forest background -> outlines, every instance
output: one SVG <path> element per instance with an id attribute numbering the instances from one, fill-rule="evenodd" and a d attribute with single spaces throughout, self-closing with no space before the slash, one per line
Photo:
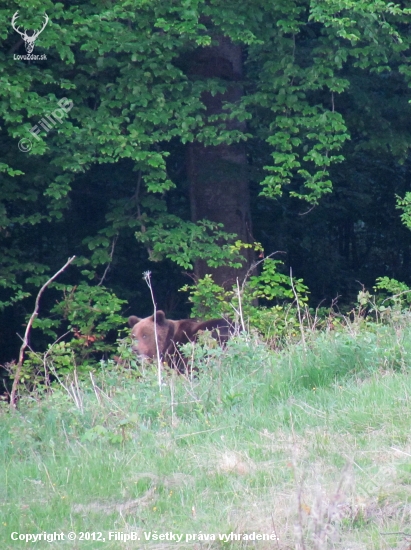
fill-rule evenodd
<path id="1" fill-rule="evenodd" d="M 191 301 L 206 299 L 216 286 L 229 291 L 238 276 L 241 282 L 251 263 L 280 250 L 264 275 L 271 285 L 285 282 L 291 267 L 294 278 L 308 286 L 310 306 L 337 304 L 349 311 L 363 285 L 370 289 L 383 276 L 410 284 L 411 236 L 409 229 L 411 116 L 410 97 L 410 3 L 377 0 L 215 1 L 138 0 L 67 2 L 5 0 L 0 10 L 0 364 L 17 357 L 23 331 L 40 286 L 74 254 L 76 260 L 42 298 L 40 317 L 30 339 L 33 348 L 43 348 L 67 331 L 87 346 L 96 333 L 115 338 L 109 330 L 124 326 L 123 314 L 151 315 L 153 305 L 142 273 L 151 270 L 157 305 L 173 318 L 190 316 L 189 294 L 178 291 L 211 273 L 215 281 L 191 290 Z M 46 13 L 49 19 L 35 41 L 33 53 L 45 59 L 28 60 L 24 37 L 43 27 Z M 260 293 L 260 305 L 267 307 L 282 301 L 287 292 Z"/>

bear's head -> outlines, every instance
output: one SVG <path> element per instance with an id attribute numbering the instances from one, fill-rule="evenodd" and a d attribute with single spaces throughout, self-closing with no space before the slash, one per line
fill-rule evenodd
<path id="1" fill-rule="evenodd" d="M 135 353 L 144 358 L 157 358 L 156 334 L 157 332 L 157 338 L 159 354 L 163 358 L 172 344 L 172 340 L 175 330 L 174 321 L 166 319 L 164 311 L 158 310 L 155 315 L 142 319 L 135 316 L 130 316 L 128 322 L 130 327 L 132 328 L 131 335 L 133 342 L 132 348 Z M 154 321 L 154 316 L 156 319 L 156 324 Z"/>
<path id="2" fill-rule="evenodd" d="M 164 312 L 160 310 L 151 316 L 143 319 L 134 316 L 130 316 L 128 321 L 131 328 L 132 328 L 131 335 L 133 341 L 132 350 L 142 358 L 153 359 L 157 358 L 156 336 L 158 347 L 158 354 L 161 360 L 167 361 L 170 365 L 175 367 L 183 372 L 185 368 L 185 360 L 181 355 L 179 348 L 182 345 L 196 340 L 199 333 L 203 331 L 210 331 L 212 337 L 222 345 L 227 341 L 230 333 L 230 324 L 224 319 L 214 319 L 202 322 L 191 319 L 173 320 L 166 319 Z"/>

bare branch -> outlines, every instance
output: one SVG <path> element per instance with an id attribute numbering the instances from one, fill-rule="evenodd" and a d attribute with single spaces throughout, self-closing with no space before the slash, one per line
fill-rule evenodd
<path id="1" fill-rule="evenodd" d="M 292 270 L 290 267 L 290 279 L 292 290 L 294 294 L 295 298 L 299 321 L 300 330 L 301 334 L 302 342 L 304 350 L 306 350 L 306 344 L 304 330 L 301 313 L 298 294 L 297 293 L 293 280 L 292 274 Z"/>
<path id="2" fill-rule="evenodd" d="M 27 325 L 24 336 L 23 343 L 20 349 L 19 357 L 12 387 L 10 399 L 10 407 L 15 410 L 16 406 L 16 398 L 17 388 L 19 383 L 21 371 L 24 359 L 24 352 L 28 345 L 28 340 L 30 331 L 35 318 L 37 317 L 38 313 L 40 299 L 42 294 L 49 284 L 55 279 L 72 263 L 76 256 L 73 257 L 69 258 L 65 265 L 50 278 L 41 288 L 37 296 L 35 303 L 35 307 Z"/>
<path id="3" fill-rule="evenodd" d="M 118 238 L 118 234 L 113 238 L 112 245 L 112 246 L 110 254 L 110 260 L 107 265 L 104 272 L 102 277 L 100 281 L 97 286 L 101 286 L 111 266 L 111 265 L 113 258 L 114 251 Z"/>
<path id="4" fill-rule="evenodd" d="M 275 251 L 266 256 L 262 259 L 258 261 L 252 263 L 247 272 L 243 280 L 241 287 L 241 292 L 245 291 L 244 290 L 245 285 L 252 272 L 255 270 L 258 265 L 264 262 L 271 257 L 277 254 L 286 254 L 286 252 L 282 251 Z"/>

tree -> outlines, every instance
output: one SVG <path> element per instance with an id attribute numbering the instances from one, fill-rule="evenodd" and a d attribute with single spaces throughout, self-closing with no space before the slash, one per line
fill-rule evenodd
<path id="1" fill-rule="evenodd" d="M 196 222 L 202 219 L 208 219 L 223 224 L 226 231 L 236 234 L 243 242 L 251 245 L 253 241 L 251 219 L 246 147 L 244 141 L 205 146 L 200 142 L 194 141 L 188 145 L 187 167 L 190 184 L 190 203 L 192 220 Z M 214 94 L 205 91 L 202 96 L 208 119 L 216 119 L 224 113 L 225 103 L 239 104 L 242 96 L 241 83 L 243 79 L 243 48 L 225 36 L 216 36 L 213 45 L 198 49 L 189 59 L 189 74 L 208 79 L 214 78 L 227 82 L 226 91 Z M 246 248 L 244 252 L 245 260 L 241 269 L 222 266 L 212 271 L 215 283 L 230 287 L 235 283 L 236 277 L 244 278 L 252 262 L 252 249 Z M 242 134 L 246 132 L 246 123 L 234 119 L 225 121 L 226 132 L 236 130 Z M 197 260 L 195 267 L 197 279 L 203 278 L 210 270 L 205 260 Z"/>
<path id="2" fill-rule="evenodd" d="M 369 83 L 399 88 L 408 102 L 410 10 L 383 0 L 318 2 L 314 0 L 269 3 L 258 0 L 242 3 L 193 1 L 181 3 L 133 0 L 97 5 L 92 2 L 63 4 L 34 0 L 18 13 L 25 28 L 38 28 L 45 10 L 51 20 L 36 41 L 35 51 L 48 55 L 45 61 L 32 62 L 13 58 L 26 53 L 22 41 L 9 24 L 17 4 L 7 0 L 0 15 L 5 48 L 0 58 L 1 143 L 0 232 L 2 305 L 11 308 L 24 307 L 16 316 L 21 322 L 29 296 L 68 255 L 76 253 L 82 276 L 99 283 L 110 262 L 115 272 L 118 249 L 125 246 L 142 262 L 145 254 L 153 261 L 166 260 L 199 273 L 223 265 L 240 268 L 245 250 L 232 233 L 249 243 L 247 180 L 252 179 L 263 197 L 285 200 L 303 199 L 315 207 L 332 189 L 332 177 L 346 154 L 357 154 L 356 145 L 363 140 L 361 125 L 371 128 L 381 107 L 377 93 L 366 93 Z M 405 157 L 410 141 L 410 130 L 384 115 L 387 155 Z M 219 171 L 212 183 L 231 192 L 219 195 L 219 213 L 200 191 L 210 161 Z M 74 105 L 51 129 L 34 136 L 29 130 L 55 111 L 63 97 Z M 191 201 L 183 175 L 175 176 L 173 165 L 185 146 L 190 163 L 184 171 L 191 183 Z M 25 154 L 17 149 L 17 142 L 29 138 L 33 148 Z M 233 165 L 241 168 L 235 178 L 239 196 L 233 192 Z M 381 144 L 370 139 L 368 143 L 371 157 Z M 209 68 L 217 57 L 222 60 L 218 70 Z M 91 211 L 84 219 L 79 214 L 82 209 Z M 353 147 L 346 146 L 351 132 Z M 217 224 L 224 218 L 226 230 Z M 79 215 L 81 224 L 70 220 Z M 135 233 L 138 245 L 130 239 Z"/>

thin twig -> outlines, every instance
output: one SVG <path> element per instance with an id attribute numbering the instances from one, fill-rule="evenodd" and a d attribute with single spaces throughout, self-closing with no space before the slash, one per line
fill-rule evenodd
<path id="1" fill-rule="evenodd" d="M 109 270 L 113 259 L 114 250 L 118 239 L 118 235 L 116 235 L 113 239 L 112 246 L 110 254 L 110 259 L 106 267 L 102 277 L 100 281 L 97 286 L 101 286 Z"/>
<path id="2" fill-rule="evenodd" d="M 47 468 L 45 464 L 43 462 L 42 464 L 46 473 L 47 477 L 49 481 L 50 486 L 54 492 L 54 493 L 58 493 L 57 492 L 54 485 L 56 484 L 53 484 Z"/>
<path id="3" fill-rule="evenodd" d="M 264 262 L 271 257 L 277 254 L 284 254 L 287 252 L 281 251 L 275 251 L 266 256 L 262 259 L 256 262 L 253 262 L 247 271 L 244 277 L 241 287 L 241 292 L 245 291 L 244 290 L 245 285 L 252 272 L 255 270 L 258 265 Z"/>
<path id="4" fill-rule="evenodd" d="M 53 351 L 53 347 L 61 340 L 66 336 L 71 333 L 71 329 L 58 338 L 57 339 L 54 343 L 50 345 L 49 349 L 47 351 L 43 356 L 42 360 L 45 373 L 46 382 L 47 386 L 49 386 L 49 382 L 48 371 L 49 369 L 47 361 L 48 357 L 51 353 Z M 38 355 L 40 354 L 35 354 Z"/>
<path id="5" fill-rule="evenodd" d="M 78 371 L 74 370 L 74 380 L 76 383 L 76 388 L 73 381 L 70 382 L 70 385 L 68 385 L 68 377 L 66 377 L 66 384 L 61 380 L 55 368 L 50 366 L 51 371 L 56 378 L 58 382 L 65 390 L 69 396 L 74 402 L 77 408 L 83 413 L 83 403 L 78 382 L 77 372 Z"/>
<path id="6" fill-rule="evenodd" d="M 74 383 L 72 382 L 73 393 L 77 392 L 77 395 L 78 407 L 81 411 L 81 413 L 84 413 L 83 406 L 83 399 L 81 394 L 77 372 L 77 370 L 75 367 L 74 374 Z"/>
<path id="7" fill-rule="evenodd" d="M 407 454 L 406 452 L 394 447 L 390 447 L 391 449 L 401 453 L 409 457 L 410 456 L 411 456 L 408 452 Z"/>
<path id="8" fill-rule="evenodd" d="M 96 398 L 99 404 L 100 406 L 101 404 L 101 399 L 99 395 L 99 393 L 100 389 L 96 386 L 92 372 L 90 372 L 90 377 L 95 395 L 96 395 Z"/>
<path id="9" fill-rule="evenodd" d="M 30 331 L 35 318 L 37 317 L 38 313 L 40 299 L 42 294 L 49 284 L 70 265 L 75 258 L 74 256 L 69 258 L 65 265 L 50 278 L 41 288 L 36 298 L 34 310 L 28 322 L 24 336 L 23 343 L 20 349 L 19 356 L 19 361 L 18 361 L 11 392 L 10 401 L 10 409 L 16 409 L 16 395 L 18 386 L 20 379 L 21 371 L 24 359 L 24 352 L 28 345 L 28 340 Z"/>
<path id="10" fill-rule="evenodd" d="M 305 338 L 304 329 L 302 321 L 301 312 L 299 302 L 298 295 L 295 288 L 292 276 L 292 270 L 290 267 L 290 279 L 293 292 L 295 297 L 298 315 L 300 328 L 301 336 L 304 349 L 306 349 L 306 343 Z"/>
<path id="11" fill-rule="evenodd" d="M 310 213 L 317 205 L 315 203 L 314 205 L 310 207 L 307 211 L 298 213 L 299 216 L 304 216 Z"/>
<path id="12" fill-rule="evenodd" d="M 151 271 L 147 271 L 143 274 L 146 282 L 150 290 L 152 301 L 154 308 L 154 331 L 156 347 L 157 356 L 158 376 L 158 380 L 159 388 L 161 391 L 162 381 L 162 367 L 160 355 L 158 342 L 157 327 L 157 309 L 152 287 L 151 280 Z"/>
<path id="13" fill-rule="evenodd" d="M 380 532 L 381 535 L 401 535 L 407 537 L 411 537 L 411 533 L 399 532 Z"/>
<path id="14" fill-rule="evenodd" d="M 245 334 L 246 331 L 243 317 L 242 306 L 242 299 L 239 284 L 238 277 L 236 280 L 237 285 L 237 289 L 239 308 L 239 313 L 242 329 Z"/>
<path id="15" fill-rule="evenodd" d="M 382 305 L 383 304 L 388 300 L 394 299 L 404 294 L 410 293 L 411 291 L 411 290 L 406 290 L 394 295 L 388 297 L 382 301 Z"/>

